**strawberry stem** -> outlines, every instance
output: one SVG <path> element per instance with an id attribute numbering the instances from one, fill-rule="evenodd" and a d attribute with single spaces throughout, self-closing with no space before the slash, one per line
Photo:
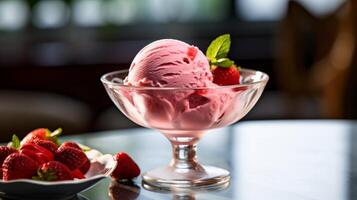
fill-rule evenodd
<path id="1" fill-rule="evenodd" d="M 48 181 L 56 181 L 57 179 L 56 172 L 53 170 L 49 170 L 45 172 L 44 172 L 39 169 L 38 168 L 37 175 L 38 176 L 33 176 L 32 178 L 33 180 Z"/>
<path id="2" fill-rule="evenodd" d="M 79 147 L 85 152 L 92 150 L 91 149 L 91 148 L 85 145 L 78 143 Z"/>
<path id="3" fill-rule="evenodd" d="M 50 137 L 56 137 L 60 135 L 61 135 L 62 131 L 62 128 L 59 128 L 57 129 L 50 134 Z"/>
<path id="4" fill-rule="evenodd" d="M 62 132 L 62 128 L 59 128 L 57 129 L 51 133 L 50 134 L 50 140 L 51 140 L 57 144 L 59 147 L 61 144 L 61 143 L 58 137 L 59 136 L 60 136 Z"/>

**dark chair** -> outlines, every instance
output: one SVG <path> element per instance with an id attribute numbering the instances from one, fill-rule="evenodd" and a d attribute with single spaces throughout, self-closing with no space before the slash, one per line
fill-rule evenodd
<path id="1" fill-rule="evenodd" d="M 22 91 L 0 90 L 0 141 L 4 142 L 10 140 L 12 134 L 17 134 L 20 138 L 30 131 L 36 128 L 43 127 L 51 129 L 55 129 L 59 127 L 63 128 L 65 134 L 75 134 L 75 133 L 88 131 L 90 124 L 92 114 L 89 108 L 83 103 L 65 96 L 49 93 L 32 92 Z"/>

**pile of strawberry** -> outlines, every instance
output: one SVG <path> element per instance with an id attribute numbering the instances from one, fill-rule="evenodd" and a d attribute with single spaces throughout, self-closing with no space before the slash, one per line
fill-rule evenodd
<path id="1" fill-rule="evenodd" d="M 228 54 L 230 50 L 231 43 L 230 34 L 225 34 L 220 36 L 213 40 L 207 49 L 206 53 L 206 57 L 208 58 L 213 76 L 213 82 L 219 85 L 234 85 L 240 83 L 240 68 L 235 65 L 233 60 L 228 59 Z"/>
<path id="2" fill-rule="evenodd" d="M 10 142 L 8 146 L 0 146 L 0 178 L 6 181 L 17 179 L 33 179 L 37 180 L 50 181 L 73 180 L 74 178 L 81 179 L 85 178 L 84 174 L 89 170 L 90 162 L 86 155 L 80 146 L 73 142 L 65 142 L 60 145 L 58 138 L 62 131 L 60 128 L 52 132 L 44 128 L 40 128 L 31 132 L 20 142 L 16 135 L 13 136 L 12 142 Z"/>
<path id="3" fill-rule="evenodd" d="M 50 130 L 43 128 L 39 128 L 26 135 L 20 143 L 18 136 L 14 135 L 11 142 L 6 146 L 0 146 L 0 178 L 6 181 L 18 179 L 30 179 L 46 181 L 61 181 L 66 180 L 81 179 L 85 178 L 84 174 L 86 174 L 92 164 L 84 152 L 90 150 L 88 147 L 69 141 L 60 144 L 58 137 L 61 133 L 63 129 L 58 129 L 52 132 Z M 140 170 L 136 163 L 124 152 L 119 152 L 114 158 L 118 163 L 117 167 L 112 175 L 113 178 L 122 179 L 130 179 L 140 175 Z"/>

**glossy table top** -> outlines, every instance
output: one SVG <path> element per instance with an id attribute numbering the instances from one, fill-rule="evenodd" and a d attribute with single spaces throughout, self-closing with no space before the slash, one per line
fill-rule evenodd
<path id="1" fill-rule="evenodd" d="M 245 200 L 348 200 L 357 199 L 357 122 L 351 121 L 336 121 L 306 120 L 304 121 L 262 121 L 240 122 L 236 125 L 222 129 L 213 130 L 206 134 L 200 142 L 198 148 L 198 158 L 201 164 L 213 165 L 227 169 L 231 172 L 232 178 L 230 186 L 226 190 L 206 192 L 192 191 L 185 194 L 179 194 L 149 191 L 141 187 L 141 178 L 135 180 L 136 187 L 112 182 L 108 179 L 104 180 L 92 188 L 81 193 L 84 197 L 79 199 L 101 200 L 110 199 L 122 200 L 147 199 L 157 200 L 164 199 L 207 199 L 224 200 L 228 199 Z M 114 153 L 120 151 L 125 151 L 130 154 L 144 171 L 167 164 L 171 157 L 171 150 L 169 142 L 155 130 L 143 129 L 131 129 L 127 130 L 110 131 L 64 138 L 78 141 L 106 153 Z"/>

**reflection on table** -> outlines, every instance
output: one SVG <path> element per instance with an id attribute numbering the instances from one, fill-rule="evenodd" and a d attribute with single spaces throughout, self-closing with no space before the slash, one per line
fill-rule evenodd
<path id="1" fill-rule="evenodd" d="M 357 165 L 355 153 L 357 149 L 357 123 L 352 121 L 321 121 L 317 120 L 307 121 L 267 121 L 243 122 L 227 128 L 214 130 L 204 136 L 199 145 L 199 153 L 200 162 L 228 169 L 232 174 L 231 184 L 227 189 L 219 191 L 190 191 L 185 193 L 153 192 L 142 187 L 140 178 L 130 185 L 114 182 L 108 179 L 102 182 L 91 189 L 81 193 L 89 199 L 153 199 L 157 200 L 164 199 L 228 199 L 251 200 L 261 199 L 272 200 L 337 200 L 351 200 L 356 198 L 354 176 Z M 108 153 L 114 153 L 118 151 L 126 151 L 136 160 L 143 171 L 167 164 L 171 156 L 170 146 L 166 139 L 156 131 L 145 129 L 131 129 L 127 130 L 104 132 L 99 132 L 95 135 L 68 137 Z"/>

